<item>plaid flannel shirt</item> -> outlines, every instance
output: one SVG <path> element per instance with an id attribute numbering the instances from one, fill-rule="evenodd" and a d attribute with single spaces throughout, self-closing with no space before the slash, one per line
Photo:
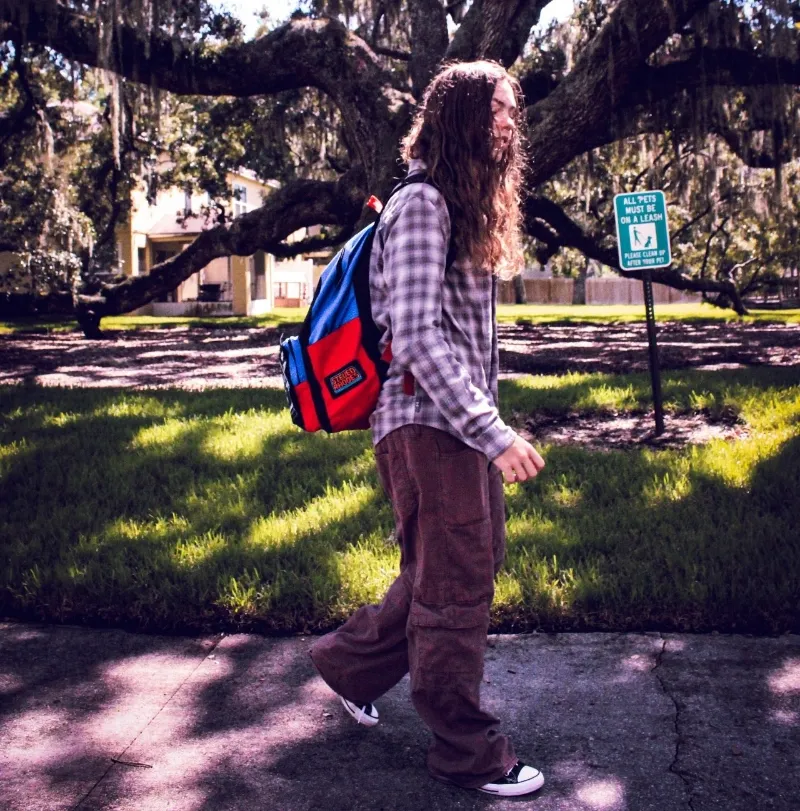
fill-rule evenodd
<path id="1" fill-rule="evenodd" d="M 371 255 L 370 280 L 373 319 L 384 332 L 380 350 L 391 340 L 393 358 L 371 421 L 374 445 L 395 428 L 408 424 L 422 424 L 448 432 L 493 460 L 513 443 L 515 434 L 500 418 L 497 405 L 498 352 L 496 326 L 496 279 L 490 272 L 474 270 L 468 261 L 458 260 L 449 268 L 445 268 L 450 236 L 450 218 L 443 195 L 429 183 L 418 183 L 405 186 L 390 199 L 380 219 Z M 404 391 L 404 371 L 411 371 L 415 381 L 413 397 Z M 409 174 L 425 170 L 423 161 L 411 160 Z"/>

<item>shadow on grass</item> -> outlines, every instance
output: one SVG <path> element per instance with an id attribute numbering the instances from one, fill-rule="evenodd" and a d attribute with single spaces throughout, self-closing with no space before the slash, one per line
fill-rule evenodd
<path id="1" fill-rule="evenodd" d="M 545 325 L 518 322 L 498 325 L 501 367 L 506 371 L 551 374 L 573 371 L 606 372 L 621 374 L 648 370 L 647 336 L 644 323 L 550 323 Z M 796 324 L 742 323 L 670 321 L 657 325 L 660 364 L 662 369 L 678 369 L 702 366 L 723 368 L 736 365 L 800 366 L 800 327 Z"/>
<path id="2" fill-rule="evenodd" d="M 188 392 L 53 391 L 2 390 L 3 412 L 13 415 L 2 427 L 3 442 L 25 441 L 0 462 L 3 570 L 0 606 L 9 615 L 159 630 L 255 629 L 275 633 L 321 630 L 343 619 L 359 602 L 376 600 L 391 577 L 395 552 L 384 545 L 391 526 L 390 510 L 380 491 L 366 432 L 332 437 L 296 433 L 285 418 L 282 392 L 271 390 Z M 509 491 L 509 552 L 504 578 L 510 590 L 495 606 L 495 626 L 504 629 L 642 629 L 778 631 L 798 628 L 800 562 L 796 539 L 800 483 L 798 437 L 791 438 L 752 463 L 741 482 L 708 450 L 677 452 L 632 451 L 605 453 L 570 447 L 548 449 L 546 471 L 533 483 Z M 665 383 L 677 402 L 688 399 L 701 383 L 712 392 L 745 383 L 761 390 L 797 379 L 788 369 L 751 374 L 684 375 Z M 606 385 L 630 385 L 638 399 L 647 380 L 594 377 L 567 382 L 560 388 L 561 404 L 591 402 Z M 505 402 L 532 410 L 551 402 L 552 392 L 505 381 Z"/>
<path id="3" fill-rule="evenodd" d="M 341 582 L 340 559 L 355 543 L 381 547 L 390 530 L 390 510 L 382 498 L 366 433 L 306 437 L 288 425 L 281 391 L 119 393 L 109 391 L 41 393 L 43 403 L 35 403 L 30 423 L 21 416 L 26 395 L 9 389 L 3 409 L 18 416 L 3 428 L 3 442 L 24 442 L 2 462 L 0 482 L 4 492 L 1 545 L 8 561 L 0 601 L 7 613 L 38 618 L 117 625 L 155 630 L 195 630 L 245 627 L 284 632 L 331 625 L 353 585 Z M 230 449 L 241 423 L 244 445 Z"/>
<path id="4" fill-rule="evenodd" d="M 506 568 L 520 589 L 519 605 L 497 605 L 495 620 L 503 630 L 611 630 L 744 631 L 772 634 L 800 630 L 800 601 L 796 586 L 800 573 L 800 546 L 797 542 L 797 527 L 800 520 L 800 436 L 785 440 L 776 454 L 755 464 L 747 479 L 737 486 L 701 464 L 689 468 L 677 479 L 673 455 L 639 451 L 592 453 L 573 448 L 550 448 L 546 453 L 550 475 L 530 487 L 519 487 L 508 497 L 509 537 Z"/>

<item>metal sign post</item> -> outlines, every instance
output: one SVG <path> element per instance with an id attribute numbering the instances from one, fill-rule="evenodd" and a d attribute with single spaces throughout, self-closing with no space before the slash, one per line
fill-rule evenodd
<path id="1" fill-rule="evenodd" d="M 663 403 L 660 379 L 660 370 L 657 346 L 652 283 L 649 269 L 643 271 L 643 283 L 649 350 L 649 363 L 655 415 L 655 435 L 660 436 L 664 431 Z"/>
<path id="2" fill-rule="evenodd" d="M 672 262 L 664 191 L 651 191 L 617 194 L 614 198 L 615 220 L 620 266 L 622 270 L 640 269 L 642 273 L 649 349 L 649 359 L 655 416 L 655 436 L 661 435 L 664 430 L 663 406 L 657 345 L 652 284 L 650 269 L 669 266 Z"/>

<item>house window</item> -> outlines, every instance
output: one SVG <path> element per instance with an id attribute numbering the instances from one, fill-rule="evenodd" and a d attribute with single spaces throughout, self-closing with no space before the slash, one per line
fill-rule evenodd
<path id="1" fill-rule="evenodd" d="M 241 184 L 234 184 L 233 187 L 234 201 L 233 206 L 234 218 L 238 217 L 242 214 L 246 213 L 248 209 L 247 204 L 247 187 Z"/>
<path id="2" fill-rule="evenodd" d="M 137 275 L 143 275 L 146 270 L 146 248 L 138 248 L 137 255 Z"/>
<path id="3" fill-rule="evenodd" d="M 192 193 L 190 189 L 185 190 L 184 213 L 186 215 L 192 214 Z"/>

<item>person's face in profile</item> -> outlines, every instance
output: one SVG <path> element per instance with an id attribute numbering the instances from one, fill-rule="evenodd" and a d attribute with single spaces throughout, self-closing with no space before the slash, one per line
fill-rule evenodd
<path id="1" fill-rule="evenodd" d="M 511 84 L 505 79 L 497 83 L 491 102 L 493 119 L 492 133 L 494 144 L 494 159 L 498 161 L 509 147 L 515 126 L 516 100 Z"/>

